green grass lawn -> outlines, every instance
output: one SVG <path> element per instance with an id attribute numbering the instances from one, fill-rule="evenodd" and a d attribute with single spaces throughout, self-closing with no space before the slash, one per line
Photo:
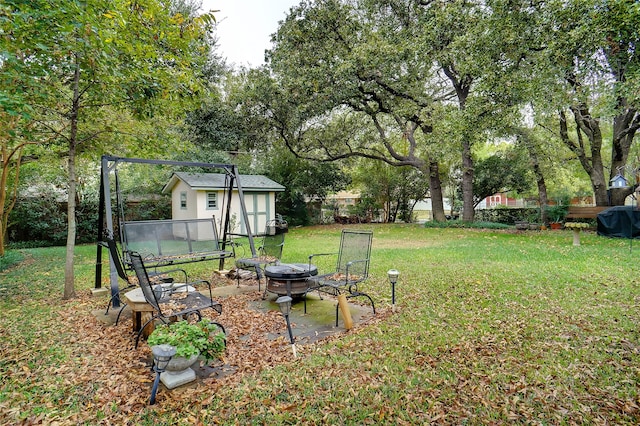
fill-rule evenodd
<path id="1" fill-rule="evenodd" d="M 107 303 L 87 296 L 94 283 L 95 246 L 77 247 L 76 284 L 80 298 L 70 301 L 62 301 L 64 248 L 22 250 L 25 262 L 0 274 L 0 339 L 0 423 L 11 424 L 25 421 L 66 424 L 129 423 L 138 424 L 426 424 L 430 422 L 445 424 L 531 423 L 536 424 L 638 424 L 640 420 L 640 295 L 638 273 L 640 241 L 630 249 L 629 241 L 599 237 L 592 233 L 582 233 L 582 246 L 572 246 L 571 231 L 492 231 L 456 229 L 426 229 L 418 225 L 366 225 L 374 230 L 371 276 L 362 286 L 375 300 L 382 318 L 332 339 L 299 350 L 299 357 L 256 373 L 240 375 L 232 386 L 215 387 L 211 384 L 171 392 L 180 403 L 170 403 L 167 390 L 161 390 L 164 399 L 155 407 L 139 403 L 140 385 L 147 400 L 152 375 L 132 353 L 131 336 L 121 328 L 92 325 L 96 333 L 81 334 L 94 319 L 90 311 Z M 341 226 L 294 228 L 285 237 L 284 262 L 308 262 L 308 254 L 338 250 Z M 399 310 L 390 314 L 391 288 L 385 272 L 392 267 L 402 272 L 395 291 Z M 191 276 L 210 277 L 211 261 L 190 266 Z M 102 354 L 101 348 L 118 347 L 120 358 Z M 317 263 L 321 272 L 332 266 L 327 258 Z"/>

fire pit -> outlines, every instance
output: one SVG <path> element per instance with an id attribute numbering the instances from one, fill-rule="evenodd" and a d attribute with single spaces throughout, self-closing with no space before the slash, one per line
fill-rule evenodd
<path id="1" fill-rule="evenodd" d="M 318 272 L 316 266 L 302 263 L 296 263 L 292 264 L 287 264 L 271 265 L 266 267 L 264 273 L 268 279 L 267 284 L 267 290 L 278 295 L 283 295 L 292 296 L 303 295 L 307 290 L 308 285 L 306 279 L 310 276 L 315 276 Z"/>

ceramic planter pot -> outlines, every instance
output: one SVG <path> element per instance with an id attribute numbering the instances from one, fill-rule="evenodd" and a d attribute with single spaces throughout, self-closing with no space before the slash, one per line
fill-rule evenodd
<path id="1" fill-rule="evenodd" d="M 166 371 L 175 372 L 180 372 L 189 368 L 195 363 L 198 358 L 198 355 L 194 355 L 189 358 L 181 357 L 175 357 L 170 360 L 166 368 Z"/>

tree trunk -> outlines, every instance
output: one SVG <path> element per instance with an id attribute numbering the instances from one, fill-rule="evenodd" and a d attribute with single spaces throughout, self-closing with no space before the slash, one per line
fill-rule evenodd
<path id="1" fill-rule="evenodd" d="M 462 182 L 463 212 L 462 219 L 470 222 L 474 220 L 474 210 L 473 183 L 474 175 L 473 162 L 471 150 L 471 139 L 468 128 L 462 137 Z M 459 75 L 454 66 L 450 64 L 442 66 L 442 70 L 449 79 L 454 87 L 458 101 L 458 105 L 460 112 L 464 113 L 466 109 L 466 100 L 470 92 L 473 79 L 468 75 Z"/>
<path id="2" fill-rule="evenodd" d="M 474 218 L 473 179 L 474 179 L 473 160 L 471 154 L 471 144 L 465 135 L 462 145 L 462 185 L 463 207 L 463 215 L 462 220 L 472 222 Z"/>
<path id="3" fill-rule="evenodd" d="M 68 170 L 69 175 L 68 190 L 68 207 L 67 211 L 68 219 L 68 227 L 66 247 L 65 279 L 63 299 L 67 299 L 75 297 L 75 289 L 74 258 L 76 231 L 75 209 L 76 199 L 76 191 L 75 150 L 75 145 L 71 144 L 69 149 Z"/>
<path id="4" fill-rule="evenodd" d="M 9 214 L 10 214 L 16 202 L 20 168 L 22 155 L 24 144 L 20 144 L 16 147 L 10 149 L 9 144 L 11 138 L 10 133 L 17 125 L 18 119 L 5 113 L 0 113 L 1 121 L 0 126 L 2 134 L 0 134 L 0 162 L 2 169 L 0 172 L 0 256 L 5 256 L 5 247 L 8 235 L 7 231 Z M 12 162 L 15 164 L 15 175 L 12 188 L 9 187 L 9 172 Z"/>
<path id="5" fill-rule="evenodd" d="M 635 135 L 640 124 L 640 116 L 635 109 L 629 109 L 614 118 L 614 122 L 612 140 L 611 167 L 611 171 L 609 179 L 613 178 L 619 169 L 623 169 L 627 165 L 629 152 Z M 631 194 L 639 183 L 636 170 L 634 176 L 628 175 L 625 176 L 632 188 L 628 190 L 620 190 L 610 191 L 610 201 L 611 205 L 623 205 L 627 196 Z"/>
<path id="6" fill-rule="evenodd" d="M 441 180 L 440 182 L 439 167 L 437 161 L 429 160 L 429 171 L 431 200 L 432 208 L 433 220 L 441 222 L 446 221 L 446 217 L 444 207 Z"/>
<path id="7" fill-rule="evenodd" d="M 582 166 L 589 176 L 594 194 L 595 200 L 597 206 L 605 206 L 609 205 L 608 189 L 608 181 L 605 177 L 601 151 L 602 145 L 602 136 L 598 120 L 594 119 L 589 112 L 585 104 L 578 107 L 571 107 L 577 128 L 576 131 L 576 137 L 577 141 L 573 141 L 569 136 L 568 132 L 567 121 L 564 111 L 559 111 L 560 121 L 560 137 L 564 144 L 576 155 Z M 588 154 L 586 145 L 584 141 L 584 136 L 588 137 L 590 148 Z"/>
<path id="8" fill-rule="evenodd" d="M 80 70 L 79 66 L 76 61 L 76 68 L 74 72 L 72 105 L 70 113 L 70 129 L 68 159 L 68 208 L 67 212 L 68 218 L 68 224 L 66 248 L 65 278 L 63 299 L 75 298 L 74 250 L 75 252 L 76 224 L 75 213 L 76 207 L 76 171 L 75 167 L 77 143 L 78 120 L 80 105 L 80 94 L 79 90 Z"/>
<path id="9" fill-rule="evenodd" d="M 548 204 L 548 198 L 545 179 L 540 166 L 540 162 L 537 149 L 531 136 L 524 132 L 528 132 L 524 129 L 520 134 L 520 139 L 524 144 L 529 154 L 533 171 L 536 178 L 536 182 L 538 190 L 538 197 L 541 213 L 540 218 L 542 224 L 547 224 L 548 220 L 546 208 Z"/>

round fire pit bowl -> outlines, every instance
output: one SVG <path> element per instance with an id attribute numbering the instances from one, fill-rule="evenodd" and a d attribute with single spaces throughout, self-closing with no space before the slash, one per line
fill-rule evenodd
<path id="1" fill-rule="evenodd" d="M 317 267 L 313 265 L 298 263 L 293 264 L 287 264 L 271 265 L 266 267 L 264 272 L 267 279 L 267 291 L 280 295 L 295 296 L 303 295 L 307 291 L 308 285 L 306 279 L 311 276 L 318 275 Z"/>

